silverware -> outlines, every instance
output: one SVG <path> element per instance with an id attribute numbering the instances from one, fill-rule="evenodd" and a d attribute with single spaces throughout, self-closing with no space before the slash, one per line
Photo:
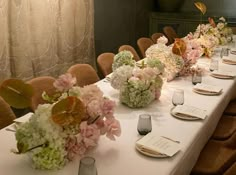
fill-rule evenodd
<path id="1" fill-rule="evenodd" d="M 180 143 L 180 141 L 177 141 L 167 137 L 163 136 L 161 136 L 161 137 L 174 142 L 176 143 Z"/>

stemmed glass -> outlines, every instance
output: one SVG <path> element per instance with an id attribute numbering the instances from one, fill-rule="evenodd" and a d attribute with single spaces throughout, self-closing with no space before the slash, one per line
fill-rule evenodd
<path id="1" fill-rule="evenodd" d="M 97 169 L 95 163 L 95 159 L 92 157 L 84 157 L 80 160 L 79 171 L 78 175 L 97 175 Z"/>
<path id="2" fill-rule="evenodd" d="M 176 89 L 173 94 L 172 98 L 172 102 L 174 106 L 179 105 L 183 105 L 184 103 L 184 90 L 180 89 Z"/>
<path id="3" fill-rule="evenodd" d="M 214 58 L 211 59 L 210 68 L 209 67 L 210 71 L 218 70 L 218 66 L 219 62 L 218 59 Z"/>
<path id="4" fill-rule="evenodd" d="M 228 56 L 229 52 L 229 49 L 227 48 L 222 48 L 221 50 L 220 57 L 223 58 L 223 56 Z"/>
<path id="5" fill-rule="evenodd" d="M 137 129 L 140 135 L 145 135 L 150 132 L 151 132 L 152 128 L 151 115 L 147 114 L 142 114 L 140 115 L 139 116 L 139 117 Z"/>

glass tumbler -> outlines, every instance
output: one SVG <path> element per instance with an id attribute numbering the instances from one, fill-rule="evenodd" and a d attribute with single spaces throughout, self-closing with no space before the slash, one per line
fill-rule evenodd
<path id="1" fill-rule="evenodd" d="M 220 57 L 223 58 L 223 56 L 228 56 L 229 54 L 229 49 L 227 48 L 222 48 L 221 50 Z"/>
<path id="2" fill-rule="evenodd" d="M 97 175 L 97 169 L 95 163 L 95 159 L 92 157 L 84 157 L 80 160 L 79 171 L 78 175 Z"/>
<path id="3" fill-rule="evenodd" d="M 174 106 L 179 105 L 183 105 L 184 103 L 184 90 L 180 89 L 176 89 L 173 94 L 172 98 L 172 102 Z"/>
<path id="4" fill-rule="evenodd" d="M 192 75 L 192 84 L 196 85 L 197 83 L 201 83 L 202 81 L 202 76 L 201 72 L 194 72 Z"/>
<path id="5" fill-rule="evenodd" d="M 147 114 L 143 114 L 139 115 L 139 117 L 137 129 L 140 135 L 145 135 L 149 133 L 150 131 L 151 133 L 152 128 L 151 115 Z"/>
<path id="6" fill-rule="evenodd" d="M 218 59 L 214 58 L 211 59 L 210 68 L 209 66 L 210 71 L 218 70 L 218 66 L 219 62 Z"/>

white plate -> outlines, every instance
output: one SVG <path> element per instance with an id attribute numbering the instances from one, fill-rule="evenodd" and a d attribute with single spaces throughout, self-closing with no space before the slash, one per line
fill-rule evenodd
<path id="1" fill-rule="evenodd" d="M 170 111 L 171 115 L 177 118 L 185 120 L 192 120 L 190 121 L 196 120 L 200 120 L 200 118 L 188 116 L 183 115 L 179 115 L 175 114 L 172 112 L 175 107 L 173 107 Z"/>
<path id="2" fill-rule="evenodd" d="M 231 76 L 223 75 L 212 74 L 214 73 L 210 74 L 211 76 L 216 78 L 223 79 L 233 79 L 235 77 Z"/>
<path id="3" fill-rule="evenodd" d="M 153 154 L 142 149 L 136 145 L 136 147 L 135 145 L 136 150 L 145 155 L 151 157 L 159 158 L 163 158 L 170 157 L 164 154 L 159 153 L 161 154 Z"/>
<path id="4" fill-rule="evenodd" d="M 212 96 L 219 95 L 223 92 L 222 91 L 218 92 L 209 92 L 199 91 L 195 89 L 193 89 L 193 91 L 199 94 L 203 95 L 207 95 Z"/>

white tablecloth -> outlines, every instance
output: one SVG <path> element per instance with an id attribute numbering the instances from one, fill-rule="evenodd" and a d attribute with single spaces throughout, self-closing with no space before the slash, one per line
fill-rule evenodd
<path id="1" fill-rule="evenodd" d="M 158 101 L 154 102 L 147 107 L 139 109 L 131 109 L 119 103 L 118 99 L 119 95 L 118 91 L 113 89 L 108 82 L 102 80 L 96 84 L 103 90 L 105 95 L 111 98 L 117 102 L 117 107 L 115 111 L 115 115 L 121 124 L 122 130 L 122 135 L 115 141 L 111 141 L 104 136 L 101 137 L 98 146 L 88 154 L 92 156 L 96 159 L 96 163 L 99 175 L 141 175 L 145 174 L 150 175 L 188 175 L 195 163 L 198 157 L 200 152 L 212 134 L 221 116 L 231 97 L 235 95 L 236 83 L 235 79 L 226 80 L 213 78 L 206 73 L 203 78 L 203 83 L 207 83 L 212 85 L 216 85 L 223 88 L 223 93 L 218 96 L 206 96 L 197 94 L 192 91 L 191 77 L 180 77 L 171 82 L 164 84 L 161 97 Z M 73 175 L 77 175 L 79 166 L 79 158 L 67 164 L 63 169 L 51 171 L 36 170 L 31 167 L 31 163 L 26 155 L 16 155 L 10 152 L 10 149 L 16 147 L 14 133 L 2 129 L 0 132 L 0 167 L 2 175 Z M 152 132 L 160 134 L 181 142 L 181 151 L 171 158 L 153 158 L 145 156 L 135 150 L 135 141 L 141 137 L 137 131 L 137 123 L 138 115 L 142 113 L 147 113 L 152 114 Z M 173 90 L 177 88 L 184 88 L 185 96 L 185 104 L 191 105 L 203 109 L 207 110 L 208 116 L 205 120 L 191 121 L 179 120 L 170 115 L 170 110 L 173 106 L 171 101 Z M 223 64 L 220 60 L 220 69 L 224 69 L 236 71 L 236 66 Z M 210 59 L 200 59 L 199 64 L 206 67 L 209 66 Z"/>

